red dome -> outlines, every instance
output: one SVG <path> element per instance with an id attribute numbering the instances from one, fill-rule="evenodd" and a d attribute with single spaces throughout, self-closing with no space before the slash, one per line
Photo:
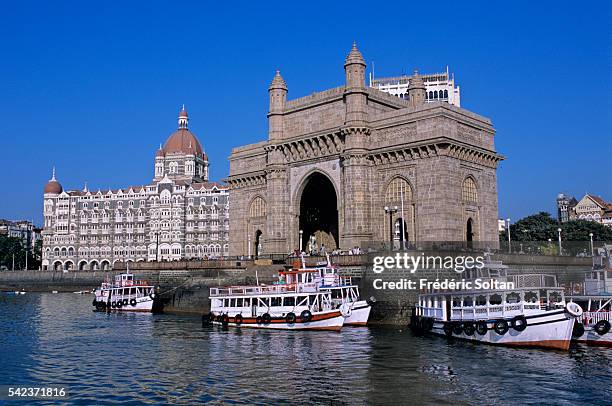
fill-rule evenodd
<path id="1" fill-rule="evenodd" d="M 163 154 L 176 153 L 190 154 L 200 156 L 204 155 L 202 147 L 200 143 L 193 133 L 186 129 L 179 129 L 170 136 L 163 147 Z"/>
<path id="2" fill-rule="evenodd" d="M 63 189 L 60 183 L 58 182 L 54 179 L 50 180 L 44 187 L 44 193 L 47 194 L 58 194 L 62 193 Z"/>

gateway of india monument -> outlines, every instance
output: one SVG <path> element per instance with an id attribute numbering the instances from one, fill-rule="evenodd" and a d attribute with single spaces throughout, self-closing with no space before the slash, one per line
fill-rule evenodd
<path id="1" fill-rule="evenodd" d="M 268 140 L 233 149 L 230 159 L 230 174 L 227 179 L 232 197 L 230 209 L 230 255 L 286 254 L 298 248 L 307 249 L 309 243 L 324 244 L 328 251 L 389 241 L 390 235 L 408 244 L 439 241 L 478 242 L 493 246 L 498 244 L 498 202 L 496 168 L 503 157 L 496 152 L 494 144 L 494 129 L 489 119 L 442 101 L 426 102 L 425 87 L 421 76 L 415 71 L 409 82 L 408 97 L 399 98 L 365 85 L 366 62 L 354 43 L 344 63 L 345 81 L 344 85 L 292 100 L 287 99 L 288 87 L 278 71 L 269 86 Z"/>

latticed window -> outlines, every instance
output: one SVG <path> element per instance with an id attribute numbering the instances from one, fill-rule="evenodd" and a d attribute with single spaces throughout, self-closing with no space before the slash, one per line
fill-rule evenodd
<path id="1" fill-rule="evenodd" d="M 476 185 L 474 181 L 470 176 L 464 180 L 463 184 L 462 193 L 462 198 L 463 202 L 470 203 L 477 203 L 477 190 Z"/>
<path id="2" fill-rule="evenodd" d="M 404 178 L 397 177 L 392 180 L 389 184 L 385 196 L 385 203 L 398 203 L 402 200 L 402 196 L 404 201 L 408 201 L 412 200 L 412 188 L 408 182 Z"/>
<path id="3" fill-rule="evenodd" d="M 264 200 L 260 197 L 256 197 L 252 202 L 250 207 L 249 214 L 250 218 L 257 217 L 261 217 L 266 216 L 266 204 Z"/>

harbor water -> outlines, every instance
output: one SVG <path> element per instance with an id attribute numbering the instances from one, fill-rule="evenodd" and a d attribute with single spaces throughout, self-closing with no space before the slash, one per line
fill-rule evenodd
<path id="1" fill-rule="evenodd" d="M 341 405 L 378 404 L 604 404 L 612 400 L 612 349 L 572 345 L 570 352 L 495 347 L 436 337 L 416 337 L 407 329 L 344 328 L 341 332 L 294 332 L 228 329 L 202 326 L 199 318 L 171 315 L 97 313 L 92 311 L 92 295 L 33 293 L 18 295 L 0 293 L 0 332 L 1 364 L 0 385 L 29 386 L 65 385 L 69 397 L 62 401 L 69 404 L 139 404 L 146 402 L 165 404 L 228 403 L 261 404 L 332 404 Z"/>

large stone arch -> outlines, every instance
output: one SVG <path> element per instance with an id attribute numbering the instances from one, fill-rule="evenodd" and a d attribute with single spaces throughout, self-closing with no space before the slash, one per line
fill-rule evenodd
<path id="1" fill-rule="evenodd" d="M 342 224 L 342 207 L 341 190 L 332 177 L 325 171 L 318 168 L 312 168 L 301 177 L 292 200 L 294 208 L 296 229 L 298 234 L 295 246 L 299 246 L 299 230 L 303 231 L 302 245 L 300 249 L 307 250 L 309 246 L 309 237 L 315 237 L 315 248 L 319 251 L 323 243 L 328 251 L 332 250 L 341 246 Z"/>
<path id="2" fill-rule="evenodd" d="M 87 268 L 88 264 L 86 260 L 81 260 L 80 262 L 79 260 L 78 270 L 87 270 Z"/>

